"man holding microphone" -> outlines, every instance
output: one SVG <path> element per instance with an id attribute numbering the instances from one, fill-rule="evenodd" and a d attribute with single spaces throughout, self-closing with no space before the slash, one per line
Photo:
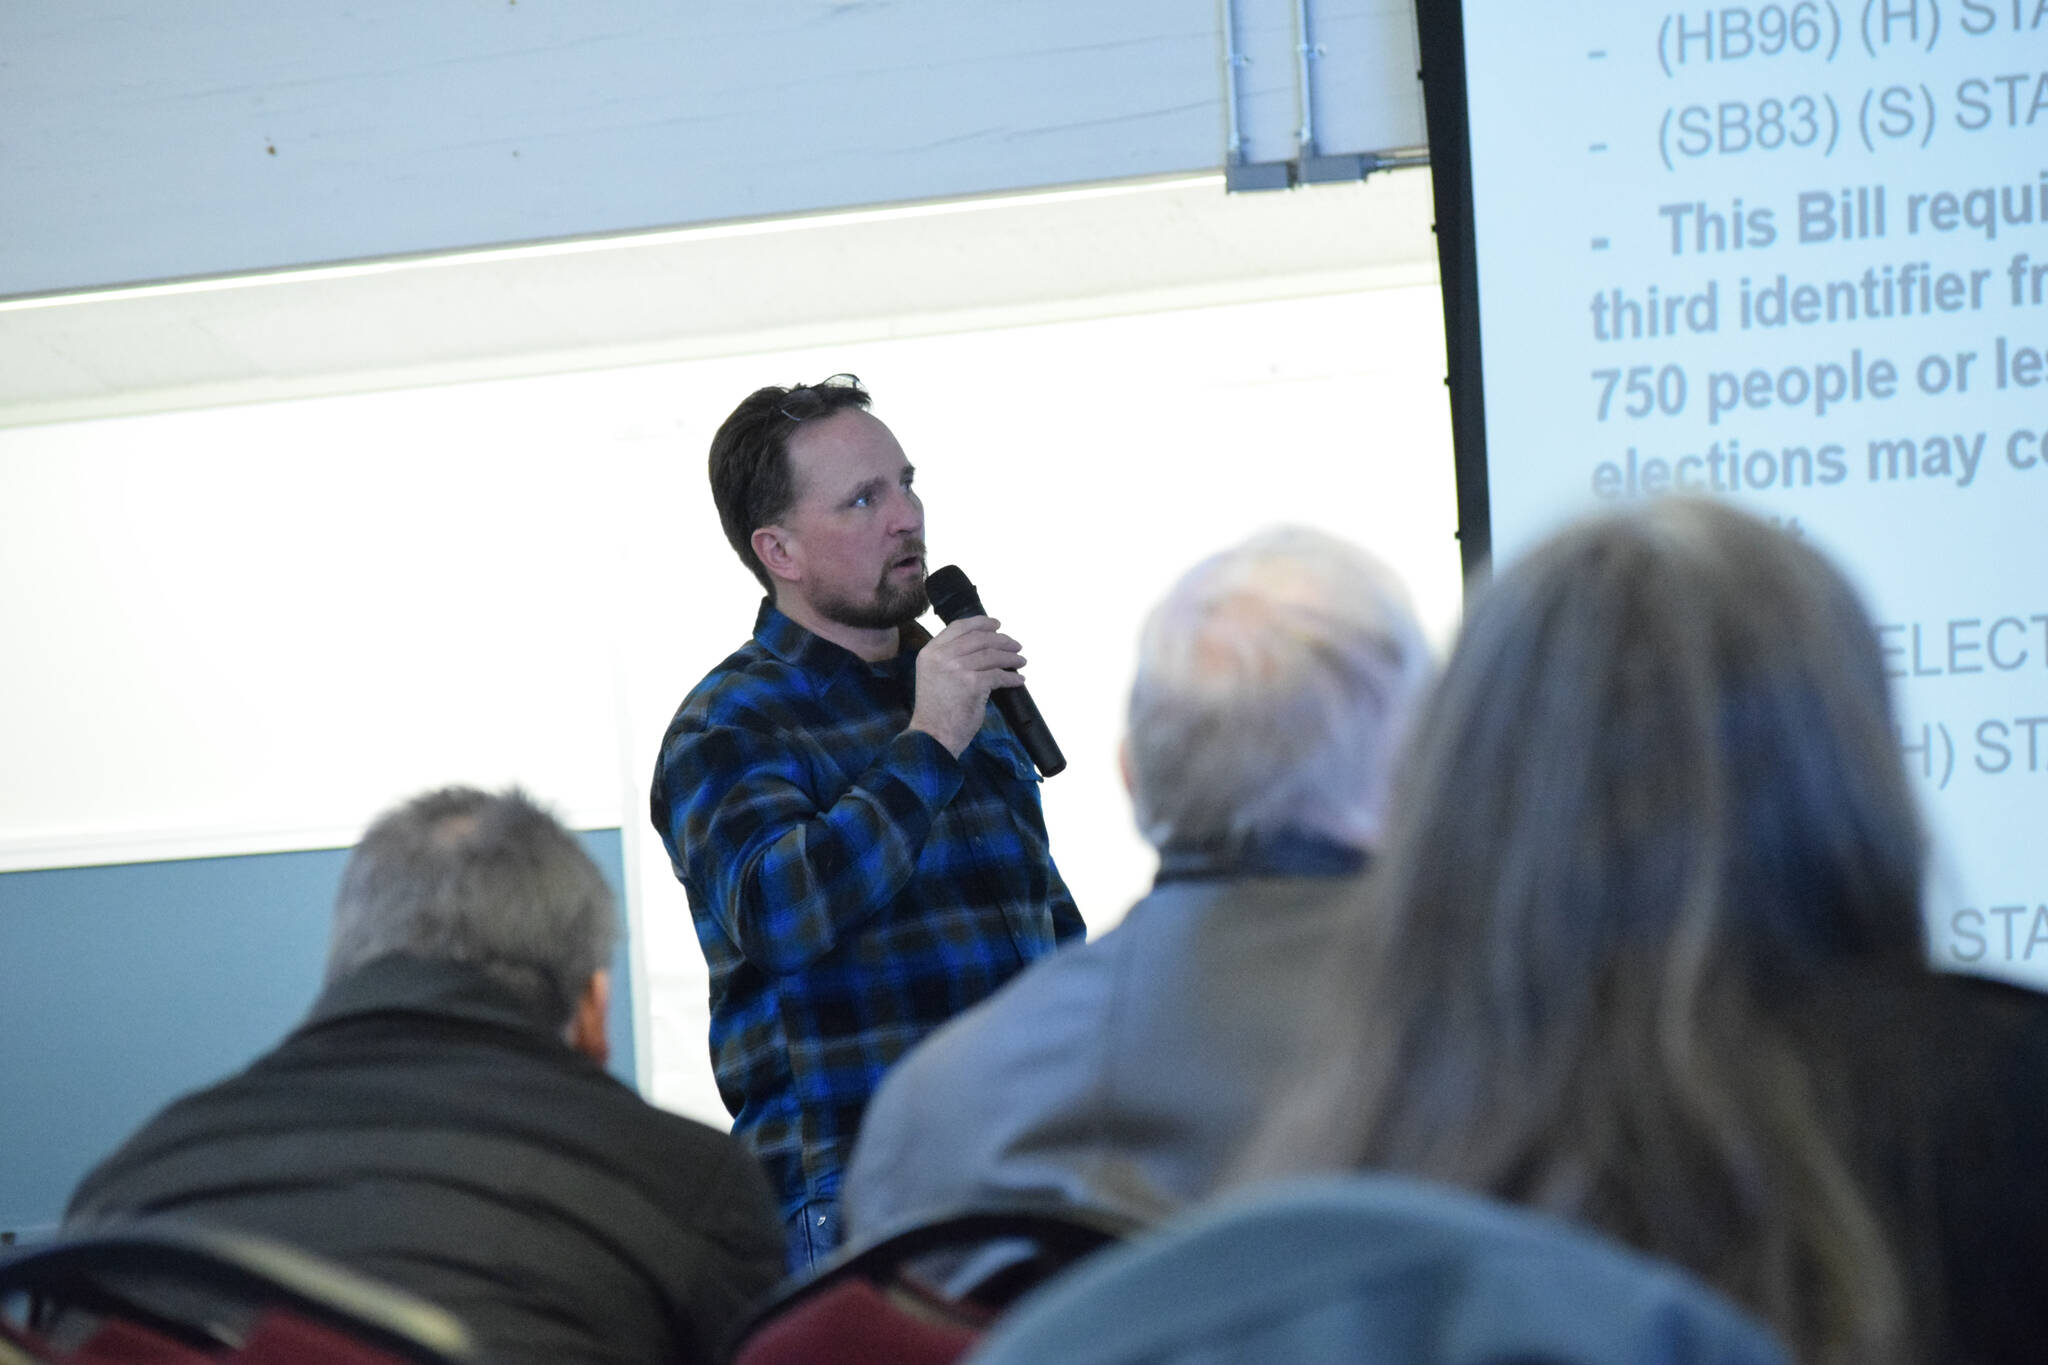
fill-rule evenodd
<path id="1" fill-rule="evenodd" d="M 1084 926 L 1051 858 L 1031 759 L 988 701 L 994 689 L 1020 686 L 1021 650 L 988 616 L 963 616 L 932 637 L 916 621 L 926 609 L 923 514 L 908 460 L 852 375 L 807 385 L 761 388 L 742 401 L 712 439 L 709 464 L 713 494 L 728 541 L 767 591 L 751 639 L 692 689 L 665 733 L 651 793 L 651 816 L 683 884 L 710 971 L 712 1063 L 737 1135 L 765 1164 L 789 1228 L 791 1269 L 804 1270 L 837 1245 L 839 1177 L 867 1102 L 887 1068 L 919 1039 L 1064 941 L 1081 938 Z"/>

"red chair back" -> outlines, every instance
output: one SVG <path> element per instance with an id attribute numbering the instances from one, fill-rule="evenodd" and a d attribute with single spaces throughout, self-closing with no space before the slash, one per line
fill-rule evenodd
<path id="1" fill-rule="evenodd" d="M 910 1309 L 867 1280 L 851 1279 L 838 1282 L 771 1319 L 749 1337 L 732 1365 L 816 1365 L 828 1361 L 838 1365 L 954 1365 L 979 1339 L 987 1323 L 969 1324 Z"/>
<path id="2" fill-rule="evenodd" d="M 0 1307 L 15 1305 L 21 1312 L 0 1315 L 0 1365 L 19 1359 L 56 1365 L 221 1365 L 469 1365 L 475 1358 L 465 1327 L 440 1308 L 307 1254 L 235 1232 L 165 1220 L 138 1220 L 23 1249 L 0 1260 Z"/>
<path id="3" fill-rule="evenodd" d="M 1084 1208 L 975 1209 L 899 1229 L 875 1240 L 846 1248 L 810 1277 L 786 1287 L 759 1310 L 739 1335 L 731 1365 L 951 1365 L 965 1356 L 1017 1295 L 1085 1256 L 1136 1231 L 1130 1220 Z M 916 1274 L 913 1263 L 928 1255 L 966 1252 L 993 1243 L 1016 1244 L 1025 1250 L 996 1277 L 957 1296 L 937 1289 Z"/>

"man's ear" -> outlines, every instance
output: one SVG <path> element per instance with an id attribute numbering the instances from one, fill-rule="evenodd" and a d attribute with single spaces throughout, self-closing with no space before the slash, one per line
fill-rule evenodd
<path id="1" fill-rule="evenodd" d="M 1127 734 L 1121 740 L 1118 747 L 1118 769 L 1127 794 L 1135 798 L 1135 781 L 1130 739 Z"/>
<path id="2" fill-rule="evenodd" d="M 756 557 L 772 578 L 781 581 L 795 582 L 801 577 L 801 571 L 793 540 L 788 531 L 780 526 L 768 526 L 753 530 L 750 543 Z"/>
<path id="3" fill-rule="evenodd" d="M 601 969 L 593 973 L 576 1006 L 569 1025 L 567 1039 L 571 1046 L 602 1066 L 608 1064 L 610 1052 L 608 1038 L 609 972 Z"/>

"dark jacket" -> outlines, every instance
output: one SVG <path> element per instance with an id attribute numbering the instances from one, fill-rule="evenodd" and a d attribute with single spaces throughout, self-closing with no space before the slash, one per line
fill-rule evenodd
<path id="1" fill-rule="evenodd" d="M 397 957 L 377 961 L 328 987 L 301 1028 L 242 1074 L 175 1102 L 91 1173 L 73 1196 L 66 1222 L 83 1225 L 129 1214 L 169 1214 L 246 1229 L 302 1247 L 441 1304 L 465 1319 L 494 1362 L 710 1360 L 731 1322 L 780 1275 L 783 1238 L 762 1172 L 729 1136 L 654 1108 L 527 1015 L 517 1000 L 480 972 L 458 964 Z"/>
<path id="2" fill-rule="evenodd" d="M 2034 991 L 1991 981 L 1914 971 L 1881 982 L 1856 981 L 1813 992 L 1801 1006 L 1826 1024 L 1808 1027 L 1836 1050 L 1813 1058 L 1811 1069 L 1867 1188 L 1888 1220 L 1907 1281 L 1920 1359 L 1940 1365 L 2037 1365 L 2048 1338 L 2048 1125 L 2048 999 Z"/>

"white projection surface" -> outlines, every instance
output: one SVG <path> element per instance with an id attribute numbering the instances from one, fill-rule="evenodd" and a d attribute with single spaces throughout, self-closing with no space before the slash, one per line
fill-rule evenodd
<path id="1" fill-rule="evenodd" d="M 1807 538 L 1846 564 L 1871 606 L 1899 705 L 1902 753 L 1923 795 L 1938 847 L 1929 900 L 1930 951 L 1939 966 L 2048 985 L 2048 609 L 2048 61 L 2048 0 L 1834 0 L 1671 7 L 1607 0 L 1562 7 L 1465 0 L 1463 11 L 1493 547 L 1502 564 L 1568 514 L 1683 489 L 1727 497 Z"/>

